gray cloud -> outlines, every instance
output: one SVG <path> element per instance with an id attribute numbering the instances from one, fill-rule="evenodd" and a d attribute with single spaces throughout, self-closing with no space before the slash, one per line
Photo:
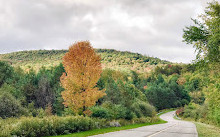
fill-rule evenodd
<path id="1" fill-rule="evenodd" d="M 119 1 L 113 0 L 40 0 L 0 0 L 0 53 L 4 53 L 23 50 L 40 49 L 67 49 L 69 45 L 78 40 L 90 40 L 92 44 L 95 48 L 111 48 L 119 50 L 136 52 L 147 55 L 157 57 L 171 61 L 178 62 L 189 62 L 195 58 L 194 52 L 193 48 L 182 43 L 182 29 L 186 26 L 191 24 L 190 18 L 195 17 L 203 11 L 208 0 L 187 0 L 183 1 L 173 0 L 123 0 Z"/>

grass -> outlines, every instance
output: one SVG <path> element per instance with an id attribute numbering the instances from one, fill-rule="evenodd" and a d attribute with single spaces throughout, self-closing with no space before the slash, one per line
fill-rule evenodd
<path id="1" fill-rule="evenodd" d="M 173 118 L 176 120 L 183 120 L 175 114 Z"/>
<path id="2" fill-rule="evenodd" d="M 197 130 L 199 137 L 220 137 L 220 127 L 218 127 L 211 125 L 206 124 L 198 122 L 194 122 L 197 128 Z"/>
<path id="3" fill-rule="evenodd" d="M 193 122 L 196 126 L 197 131 L 198 133 L 198 137 L 220 137 L 220 127 L 219 127 L 215 125 L 207 124 L 199 122 L 195 122 L 193 119 L 189 118 L 184 118 L 184 120 Z"/>
<path id="4" fill-rule="evenodd" d="M 179 116 L 178 118 L 177 115 L 174 115 L 174 117 L 172 117 L 176 120 L 180 120 Z"/>
<path id="5" fill-rule="evenodd" d="M 112 127 L 100 129 L 96 129 L 82 132 L 75 133 L 66 135 L 60 135 L 57 137 L 85 137 L 99 134 L 103 134 L 105 133 L 117 131 L 131 129 L 140 127 L 145 126 L 157 124 L 167 123 L 168 122 L 160 119 L 158 122 L 150 123 L 134 124 L 124 126 L 120 127 Z"/>

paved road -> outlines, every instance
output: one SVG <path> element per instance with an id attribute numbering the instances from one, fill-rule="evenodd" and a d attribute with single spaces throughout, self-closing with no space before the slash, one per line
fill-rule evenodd
<path id="1" fill-rule="evenodd" d="M 174 111 L 163 114 L 163 115 L 160 116 L 161 119 L 168 121 L 168 123 L 141 127 L 134 129 L 125 130 L 113 132 L 102 134 L 96 135 L 91 137 L 198 137 L 196 127 L 193 123 L 185 121 L 177 120 L 173 119 L 173 118 L 175 111 Z"/>

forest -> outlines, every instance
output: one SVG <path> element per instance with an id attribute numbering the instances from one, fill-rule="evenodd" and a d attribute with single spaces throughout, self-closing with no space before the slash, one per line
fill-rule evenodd
<path id="1" fill-rule="evenodd" d="M 76 114 L 69 108 L 63 105 L 64 101 L 61 94 L 65 90 L 60 83 L 60 78 L 65 71 L 62 63 L 56 66 L 48 68 L 43 67 L 36 71 L 32 67 L 28 70 L 24 70 L 19 67 L 13 67 L 8 62 L 1 61 L 0 98 L 1 103 L 0 108 L 1 124 L 1 136 L 19 135 L 22 136 L 40 136 L 64 134 L 96 128 L 106 127 L 116 124 L 125 125 L 130 123 L 149 122 L 155 122 L 159 120 L 156 116 L 156 112 L 163 109 L 172 108 L 180 108 L 183 117 L 190 117 L 199 120 L 207 121 L 215 124 L 219 124 L 218 117 L 219 113 L 215 112 L 217 105 L 215 101 L 218 90 L 215 86 L 219 85 L 219 70 L 212 69 L 212 74 L 210 71 L 201 71 L 196 65 L 192 64 L 187 65 L 169 64 L 162 67 L 157 66 L 154 70 L 149 73 L 139 73 L 135 71 L 126 72 L 109 69 L 104 69 L 97 83 L 96 87 L 100 90 L 105 89 L 106 95 L 99 99 L 94 106 L 88 109 L 93 113 L 89 116 L 83 117 L 83 113 Z M 88 125 L 82 125 L 87 129 L 80 129 L 80 125 L 72 125 L 79 129 L 73 130 L 69 127 L 61 126 L 62 122 L 74 121 L 76 117 L 84 124 L 86 120 Z M 42 127 L 39 125 L 53 126 L 46 122 L 61 122 L 56 125 L 62 127 Z M 98 127 L 89 124 L 94 120 L 99 122 Z M 214 112 L 210 113 L 210 109 L 207 109 L 211 103 Z M 209 90 L 214 90 L 210 96 L 206 95 Z M 30 130 L 35 127 L 37 130 Z M 105 121 L 110 121 L 107 125 Z M 118 121 L 113 124 L 112 121 Z"/>
<path id="2" fill-rule="evenodd" d="M 105 90 L 106 95 L 97 100 L 95 105 L 89 108 L 92 114 L 85 117 L 81 117 L 78 119 L 87 120 L 100 120 L 99 127 L 111 126 L 113 120 L 118 121 L 112 124 L 117 124 L 124 125 L 129 123 L 150 122 L 155 122 L 159 120 L 156 116 L 156 112 L 163 109 L 168 108 L 182 107 L 190 102 L 191 99 L 189 93 L 192 88 L 197 88 L 193 85 L 197 82 L 192 82 L 192 87 L 188 88 L 181 83 L 181 71 L 191 71 L 192 66 L 172 65 L 171 64 L 161 67 L 157 66 L 153 72 L 146 74 L 130 70 L 130 72 L 113 70 L 108 68 L 103 70 L 96 86 L 100 90 Z M 1 126 L 2 131 L 1 136 L 19 135 L 22 136 L 40 136 L 64 134 L 75 132 L 75 130 L 70 130 L 66 127 L 54 127 L 55 129 L 50 129 L 46 126 L 45 129 L 36 129 L 36 131 L 32 131 L 31 128 L 40 128 L 41 122 L 47 122 L 56 119 L 62 119 L 63 122 L 70 120 L 74 120 L 75 117 L 83 116 L 82 110 L 77 113 L 63 105 L 64 100 L 61 94 L 64 90 L 59 79 L 65 71 L 64 67 L 62 63 L 53 67 L 48 68 L 42 67 L 38 70 L 31 68 L 25 70 L 20 67 L 13 67 L 8 62 L 1 61 L 0 69 L 1 75 L 0 101 L 2 102 L 0 106 Z M 88 122 L 88 126 L 84 128 L 93 128 Z M 109 121 L 108 125 L 103 121 Z M 77 129 L 81 131 L 88 129 Z M 24 130 L 26 132 L 19 133 Z"/>
<path id="3" fill-rule="evenodd" d="M 121 71 L 125 71 L 130 72 L 128 71 L 132 70 L 140 72 L 149 72 L 154 69 L 156 65 L 162 66 L 171 63 L 171 62 L 157 58 L 139 54 L 140 53 L 135 53 L 124 51 L 119 51 L 111 49 L 95 49 L 98 54 L 101 55 L 102 59 L 101 61 L 102 63 L 102 67 Z M 22 51 L 4 54 L 0 54 L 0 59 L 3 61 L 7 61 L 15 67 L 19 66 L 23 69 L 29 69 L 29 67 L 31 67 L 35 70 L 39 70 L 42 66 L 49 68 L 60 64 L 64 55 L 68 50 L 35 50 L 31 51 Z"/>

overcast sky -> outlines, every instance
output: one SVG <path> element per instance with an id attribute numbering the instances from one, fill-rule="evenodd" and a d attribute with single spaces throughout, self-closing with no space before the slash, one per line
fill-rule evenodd
<path id="1" fill-rule="evenodd" d="M 181 62 L 188 63 L 195 58 L 194 49 L 190 46 L 182 42 L 183 27 L 191 24 L 192 22 L 189 18 L 195 18 L 205 10 L 206 4 L 209 0 L 0 0 L 0 54 L 5 53 L 24 50 L 47 49 L 68 49 L 69 46 L 76 41 L 83 40 L 89 40 L 94 48 L 104 48 L 135 52 L 175 62 Z"/>

